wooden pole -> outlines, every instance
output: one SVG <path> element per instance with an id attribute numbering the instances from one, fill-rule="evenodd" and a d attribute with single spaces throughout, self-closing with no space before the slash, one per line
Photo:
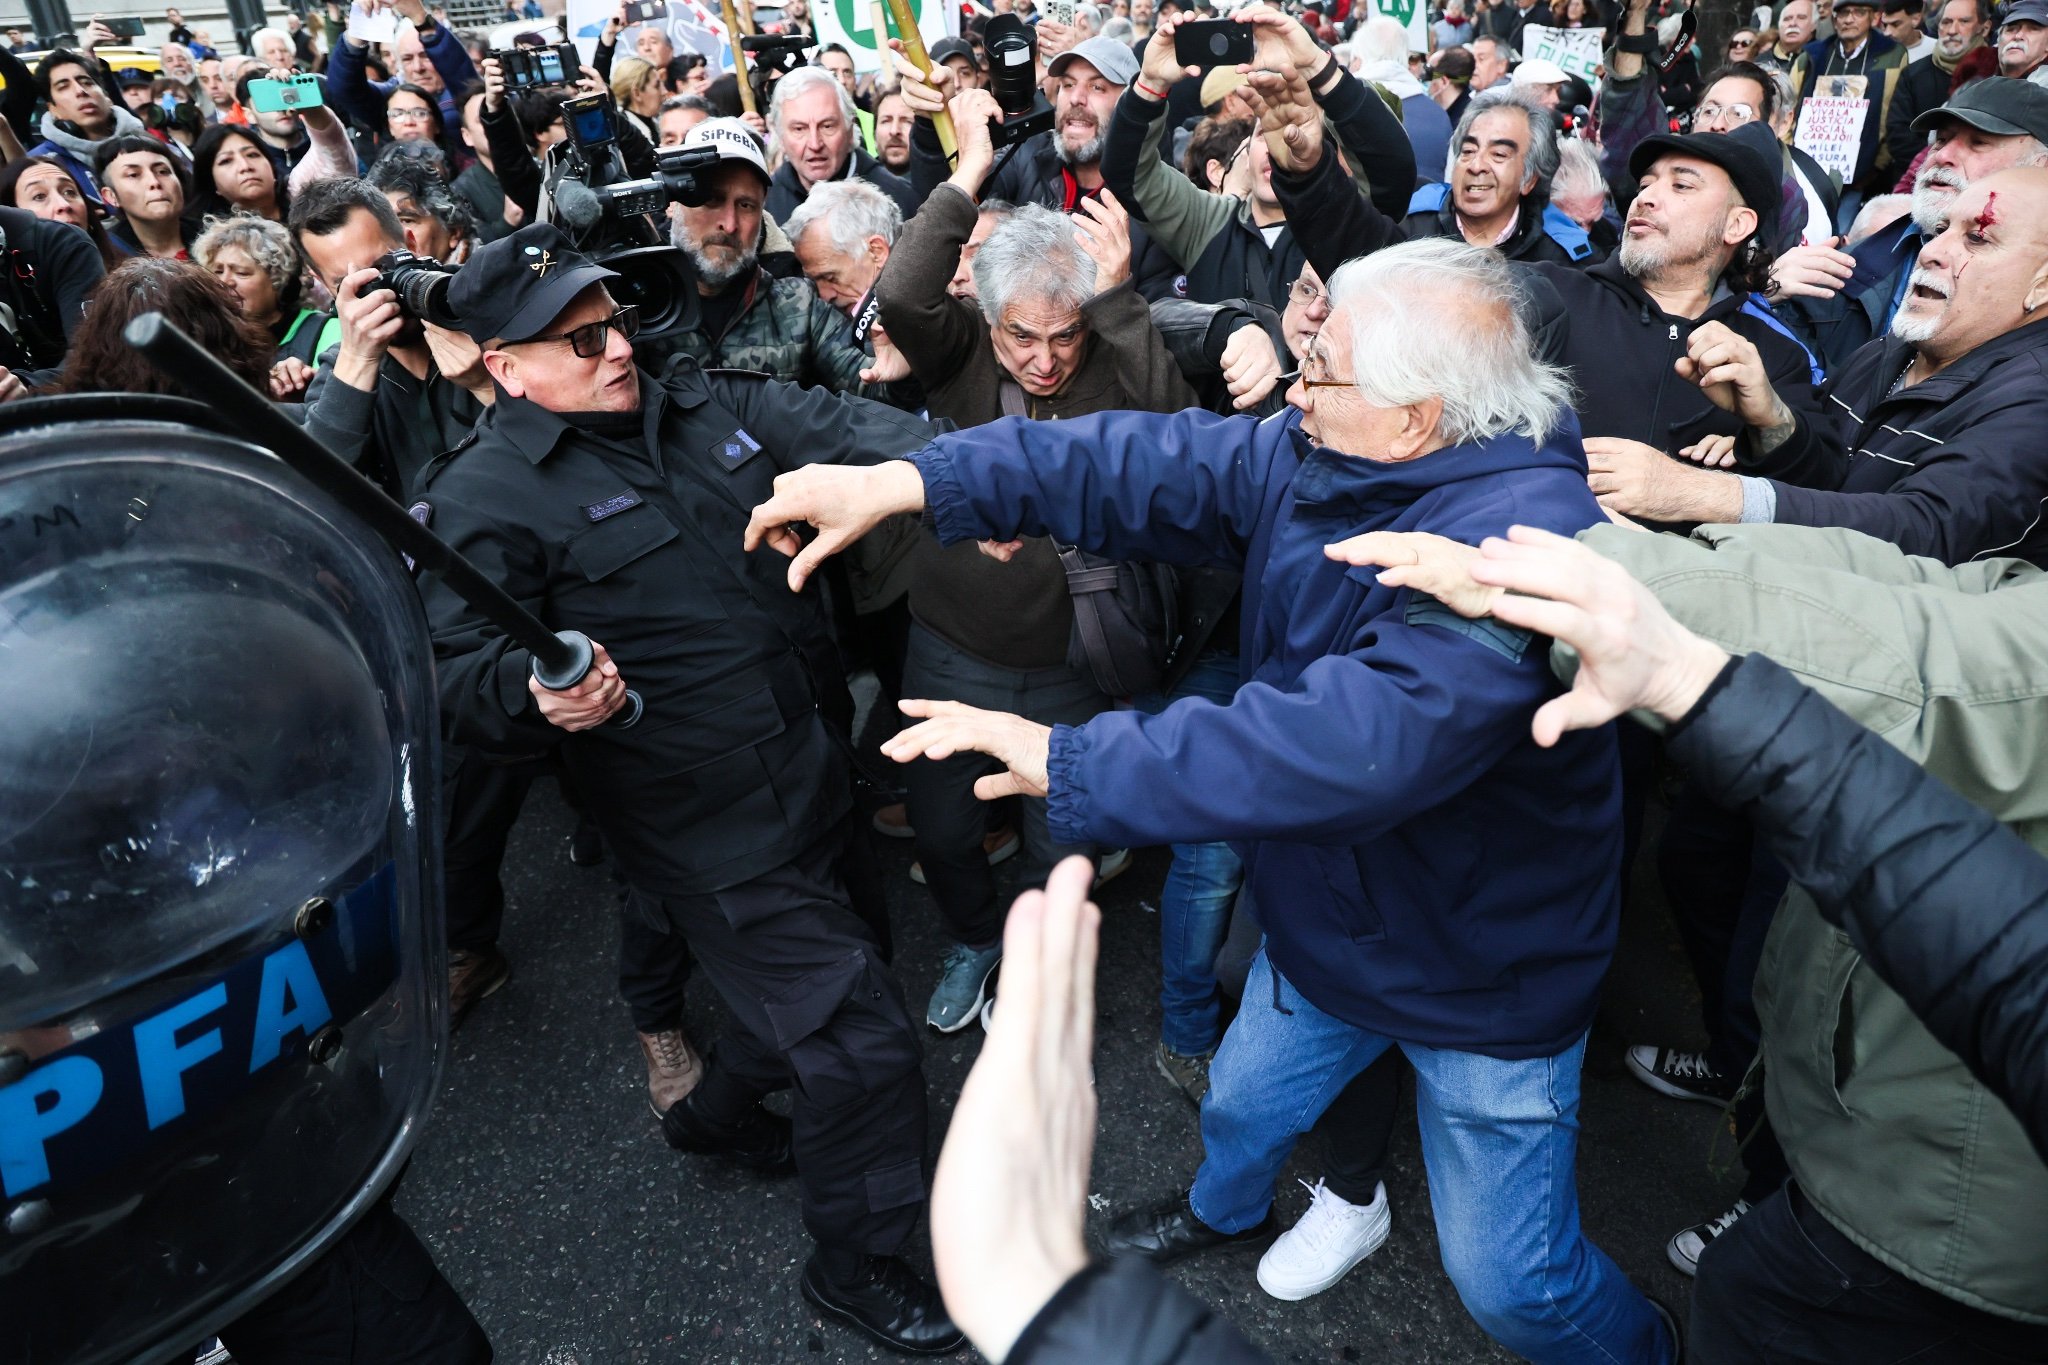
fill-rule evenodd
<path id="1" fill-rule="evenodd" d="M 739 94 L 744 111 L 749 114 L 758 114 L 741 40 L 744 32 L 740 29 L 735 0 L 721 0 L 721 17 L 732 53 Z"/>
<path id="2" fill-rule="evenodd" d="M 909 0 L 886 0 L 904 48 L 904 54 L 921 73 L 928 77 L 933 69 Z M 949 159 L 957 156 L 957 139 L 949 111 L 941 109 L 933 118 L 934 127 L 944 153 Z M 878 33 L 879 50 L 886 52 L 886 37 Z"/>

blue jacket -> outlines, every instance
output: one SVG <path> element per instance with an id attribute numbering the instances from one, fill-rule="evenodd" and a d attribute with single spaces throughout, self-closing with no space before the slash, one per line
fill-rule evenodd
<path id="1" fill-rule="evenodd" d="M 1143 845 L 1228 839 L 1239 847 L 1273 964 L 1324 1012 L 1396 1039 L 1514 1059 L 1555 1054 L 1587 1029 L 1616 933 L 1620 832 L 1617 763 L 1611 726 L 1540 750 L 1528 734 L 1533 710 L 1554 691 L 1543 644 L 1500 623 L 1464 621 L 1430 596 L 1380 586 L 1373 571 L 1329 561 L 1324 545 L 1369 530 L 1422 530 L 1474 544 L 1519 522 L 1570 535 L 1600 520 L 1575 425 L 1543 446 L 1513 436 L 1380 465 L 1310 445 L 1291 411 L 1261 422 L 1190 411 L 1171 416 L 1113 413 L 1048 424 L 1009 419 L 940 437 L 914 458 L 942 542 L 1049 534 L 1112 557 L 1243 570 L 1242 688 L 1228 706 L 1183 699 L 1156 716 L 1122 711 L 1052 733 L 1049 819 L 1055 842 Z"/>
<path id="2" fill-rule="evenodd" d="M 400 76 L 374 82 L 368 78 L 365 62 L 366 49 L 345 38 L 332 46 L 324 79 L 328 102 L 381 139 L 387 127 L 383 101 L 404 80 Z M 459 128 L 462 114 L 456 97 L 479 76 L 463 44 L 446 26 L 438 23 L 422 40 L 422 46 L 443 83 L 438 101 L 447 130 Z"/>

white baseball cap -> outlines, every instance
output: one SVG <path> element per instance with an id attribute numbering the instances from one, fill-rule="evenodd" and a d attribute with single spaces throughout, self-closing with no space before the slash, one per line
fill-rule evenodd
<path id="1" fill-rule="evenodd" d="M 1568 74 L 1557 64 L 1547 59 L 1533 58 L 1524 61 L 1514 68 L 1511 84 L 1516 85 L 1555 85 L 1569 80 Z"/>
<path id="2" fill-rule="evenodd" d="M 728 117 L 716 117 L 702 121 L 687 131 L 681 145 L 686 148 L 710 147 L 716 151 L 721 162 L 731 161 L 744 163 L 757 172 L 766 184 L 772 181 L 762 151 L 753 131 L 739 119 Z"/>

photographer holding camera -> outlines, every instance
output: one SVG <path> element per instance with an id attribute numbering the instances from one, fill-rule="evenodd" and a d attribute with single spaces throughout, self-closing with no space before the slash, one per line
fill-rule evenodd
<path id="1" fill-rule="evenodd" d="M 410 500 L 418 474 L 431 459 L 463 441 L 494 394 L 474 347 L 465 336 L 408 314 L 376 265 L 389 253 L 408 250 L 404 228 L 385 193 L 365 181 L 353 178 L 318 181 L 292 203 L 289 223 L 300 250 L 335 297 L 342 342 L 321 357 L 306 394 L 305 423 L 331 450 L 352 461 L 400 502 Z"/>

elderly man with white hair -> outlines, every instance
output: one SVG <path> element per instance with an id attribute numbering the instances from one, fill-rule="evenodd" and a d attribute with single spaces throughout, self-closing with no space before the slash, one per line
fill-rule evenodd
<path id="1" fill-rule="evenodd" d="M 1266 939 L 1214 1066 L 1201 1121 L 1207 1155 L 1191 1189 L 1114 1222 L 1108 1249 L 1160 1259 L 1272 1238 L 1274 1185 L 1297 1139 L 1352 1076 L 1394 1046 L 1415 1066 L 1422 1147 L 1443 1263 L 1471 1314 L 1504 1346 L 1535 1361 L 1670 1361 L 1675 1328 L 1581 1232 L 1574 1182 L 1580 1075 L 1586 1038 L 1617 932 L 1621 831 L 1616 742 L 1608 725 L 1538 746 L 1530 718 L 1555 692 L 1542 643 L 1522 628 L 1476 625 L 1388 574 L 1334 562 L 1324 545 L 1364 531 L 1426 529 L 1470 545 L 1522 523 L 1568 536 L 1598 521 L 1562 372 L 1537 360 L 1516 307 L 1516 277 L 1498 255 L 1457 241 L 1413 241 L 1348 264 L 1330 281 L 1333 307 L 1288 397 L 1296 412 L 1268 419 L 1114 413 L 1062 422 L 1003 422 L 941 436 L 907 460 L 864 470 L 813 468 L 782 477 L 746 533 L 794 555 L 792 584 L 890 514 L 924 511 L 947 544 L 1047 535 L 1109 555 L 1244 569 L 1243 685 L 1226 705 L 1190 698 L 1153 715 L 1121 711 L 1057 727 L 949 703 L 905 702 L 923 721 L 884 746 L 899 761 L 975 751 L 1002 765 L 976 792 L 1043 796 L 1059 840 L 1151 844 L 1223 838 L 1239 843 Z M 1270 1292 L 1298 1299 L 1336 1282 L 1362 1211 L 1326 1209 L 1320 1194 L 1301 1224 L 1267 1254 L 1259 1275 Z"/>
<path id="2" fill-rule="evenodd" d="M 858 143 L 858 108 L 839 79 L 823 67 L 800 67 L 776 83 L 768 121 L 778 137 L 785 159 L 772 178 L 766 209 L 778 223 L 786 222 L 817 184 L 854 179 L 866 181 L 890 196 L 906 219 L 919 208 L 909 182 L 888 171 Z"/>
<path id="3" fill-rule="evenodd" d="M 903 228 L 904 215 L 892 199 L 876 187 L 858 180 L 819 185 L 782 225 L 802 271 L 824 301 L 850 315 L 873 286 Z"/>

